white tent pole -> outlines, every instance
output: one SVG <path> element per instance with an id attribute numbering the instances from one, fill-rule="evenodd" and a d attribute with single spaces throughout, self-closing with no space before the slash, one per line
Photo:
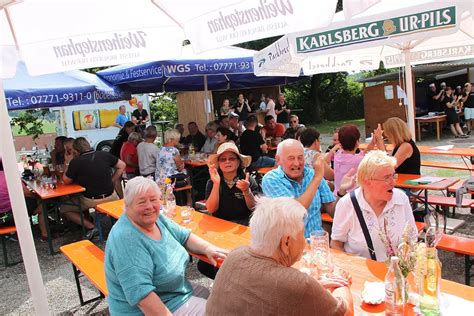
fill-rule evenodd
<path id="1" fill-rule="evenodd" d="M 8 114 L 2 81 L 0 79 L 0 135 L 5 135 L 0 143 L 0 152 L 4 169 L 10 199 L 14 216 L 20 246 L 32 299 L 36 315 L 50 315 L 46 294 L 39 265 L 32 234 L 19 174 L 16 156 Z"/>
<path id="2" fill-rule="evenodd" d="M 407 124 L 412 136 L 412 140 L 416 140 L 415 123 L 415 106 L 413 89 L 412 72 L 411 65 L 410 50 L 408 49 L 403 51 L 404 58 L 405 62 L 405 74 L 406 92 L 408 100 L 407 119 Z"/>
<path id="3" fill-rule="evenodd" d="M 206 114 L 206 120 L 208 121 L 212 120 L 209 118 L 213 117 L 210 112 L 211 112 L 211 108 L 210 104 L 211 104 L 209 96 L 208 85 L 207 75 L 204 75 L 204 110 Z"/>

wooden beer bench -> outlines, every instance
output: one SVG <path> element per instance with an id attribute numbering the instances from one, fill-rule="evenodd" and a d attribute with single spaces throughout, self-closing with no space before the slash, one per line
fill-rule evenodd
<path id="1" fill-rule="evenodd" d="M 14 233 L 17 231 L 15 226 L 8 226 L 6 227 L 1 227 L 0 230 L 0 236 L 4 258 L 4 266 L 7 267 L 15 265 L 23 261 L 20 261 L 22 260 L 15 262 L 9 264 L 8 261 L 8 257 L 6 243 L 7 235 Z"/>
<path id="2" fill-rule="evenodd" d="M 83 240 L 81 241 L 65 245 L 60 247 L 60 251 L 65 255 L 72 264 L 77 289 L 81 306 L 85 305 L 89 303 L 103 298 L 108 295 L 106 284 L 104 265 L 105 252 L 88 240 Z M 81 274 L 87 278 L 95 287 L 100 293 L 100 295 L 91 299 L 84 301 L 80 282 L 79 278 Z"/>
<path id="3" fill-rule="evenodd" d="M 470 258 L 474 256 L 474 239 L 467 238 L 459 236 L 451 235 L 444 234 L 438 244 L 437 249 L 455 253 L 459 255 L 464 255 L 465 259 L 465 284 L 470 286 L 470 279 L 474 274 L 471 274 L 471 269 L 474 264 L 474 259 Z"/>
<path id="4" fill-rule="evenodd" d="M 473 167 L 465 164 L 463 163 L 455 163 L 443 161 L 430 161 L 422 160 L 421 162 L 421 166 L 428 167 L 458 170 L 465 170 L 467 171 L 472 170 Z"/>

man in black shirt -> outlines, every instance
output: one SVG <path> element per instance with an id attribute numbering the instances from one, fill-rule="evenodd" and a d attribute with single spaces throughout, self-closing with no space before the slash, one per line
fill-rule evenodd
<path id="1" fill-rule="evenodd" d="M 77 206 L 67 205 L 61 206 L 62 217 L 81 226 L 81 217 L 79 211 L 88 213 L 89 208 L 93 208 L 98 204 L 119 199 L 114 190 L 114 182 L 120 178 L 125 168 L 125 163 L 109 153 L 101 151 L 94 151 L 90 146 L 89 142 L 82 136 L 74 140 L 73 147 L 79 154 L 75 159 L 72 154 L 67 154 L 65 161 L 66 170 L 63 176 L 63 180 L 65 184 L 77 183 L 87 189 L 79 197 L 82 210 L 79 210 Z M 88 231 L 86 236 L 89 240 L 96 235 L 97 231 L 92 222 L 86 216 L 83 220 L 83 225 Z M 112 175 L 112 168 L 114 171 Z"/>
<path id="2" fill-rule="evenodd" d="M 142 101 L 138 101 L 137 105 L 137 109 L 135 109 L 132 113 L 132 122 L 134 122 L 137 126 L 140 132 L 144 130 L 146 128 L 146 124 L 149 120 L 149 116 L 146 110 L 147 109 L 143 109 L 143 103 Z"/>
<path id="3" fill-rule="evenodd" d="M 204 144 L 206 140 L 206 136 L 200 132 L 196 122 L 190 122 L 189 124 L 188 122 L 188 127 L 189 135 L 185 137 L 184 141 L 182 142 L 185 144 L 193 144 L 194 147 L 196 152 L 199 152 Z"/>
<path id="4" fill-rule="evenodd" d="M 440 104 L 441 101 L 443 101 L 445 94 L 444 95 L 444 90 L 442 89 L 441 88 L 439 92 L 436 91 L 436 87 L 435 83 L 431 83 L 429 86 L 429 90 L 427 92 L 427 97 L 428 111 L 431 112 L 438 112 L 442 111 Z"/>
<path id="5" fill-rule="evenodd" d="M 240 139 L 240 143 L 241 153 L 252 157 L 252 162 L 250 166 L 251 169 L 256 169 L 266 167 L 271 167 L 275 165 L 275 159 L 262 155 L 267 152 L 267 146 L 260 133 L 255 130 L 258 124 L 256 116 L 250 116 L 247 120 L 247 128 L 242 134 Z"/>
<path id="6" fill-rule="evenodd" d="M 110 152 L 113 155 L 118 158 L 120 158 L 120 153 L 123 143 L 127 141 L 128 139 L 129 134 L 130 134 L 135 131 L 136 126 L 133 122 L 129 121 L 127 121 L 124 125 L 124 127 L 120 130 L 115 139 L 113 142 Z"/>
<path id="7" fill-rule="evenodd" d="M 281 123 L 285 125 L 285 129 L 289 127 L 289 119 L 290 111 L 289 106 L 287 103 L 283 94 L 279 94 L 278 99 L 275 105 L 275 111 L 277 115 L 277 123 Z"/>

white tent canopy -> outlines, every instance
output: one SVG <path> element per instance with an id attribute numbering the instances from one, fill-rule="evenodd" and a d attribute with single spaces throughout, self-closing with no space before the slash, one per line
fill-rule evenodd
<path id="1" fill-rule="evenodd" d="M 0 51 L 2 55 L 2 63 L 0 67 L 2 77 L 11 77 L 15 59 L 14 52 L 17 47 L 31 74 L 35 75 L 81 68 L 156 60 L 170 59 L 179 56 L 183 42 L 186 38 L 191 41 L 195 50 L 199 52 L 242 42 L 325 26 L 332 22 L 338 0 L 327 0 L 323 2 L 299 0 L 218 0 L 80 0 L 65 1 L 59 0 L 27 0 L 21 1 L 3 0 L 0 2 L 14 2 L 0 13 Z M 377 2 L 366 0 L 345 0 L 349 3 L 354 2 Z"/>
<path id="2" fill-rule="evenodd" d="M 408 125 L 414 136 L 414 106 L 411 75 L 411 64 L 418 64 L 474 57 L 474 43 L 473 10 L 474 2 L 467 0 L 404 0 L 394 1 L 384 0 L 352 18 L 349 22 L 345 21 L 343 14 L 336 14 L 335 22 L 328 26 L 315 30 L 286 35 L 254 56 L 256 75 L 297 75 L 298 66 L 302 68 L 305 75 L 342 71 L 378 69 L 380 60 L 384 61 L 386 67 L 394 67 L 405 66 L 408 101 Z"/>

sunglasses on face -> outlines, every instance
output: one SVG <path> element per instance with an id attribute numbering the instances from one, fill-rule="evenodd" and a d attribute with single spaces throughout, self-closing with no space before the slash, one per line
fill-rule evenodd
<path id="1" fill-rule="evenodd" d="M 234 157 L 231 157 L 227 158 L 219 158 L 218 161 L 223 163 L 229 161 L 229 162 L 233 162 L 237 161 L 238 158 Z"/>

